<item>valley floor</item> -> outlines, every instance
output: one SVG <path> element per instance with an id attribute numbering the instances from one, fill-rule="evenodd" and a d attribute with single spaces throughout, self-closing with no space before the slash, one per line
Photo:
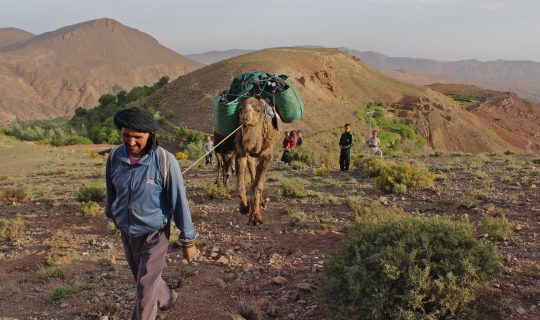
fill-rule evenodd
<path id="1" fill-rule="evenodd" d="M 311 169 L 295 170 L 276 162 L 269 173 L 265 194 L 269 201 L 264 212 L 266 223 L 258 227 L 247 226 L 247 217 L 238 214 L 236 196 L 225 199 L 209 199 L 204 191 L 214 178 L 213 168 L 203 167 L 186 174 L 185 178 L 199 240 L 201 258 L 194 264 L 187 265 L 182 262 L 180 249 L 171 242 L 164 277 L 171 287 L 177 288 L 180 298 L 171 319 L 326 319 L 322 304 L 315 295 L 317 280 L 324 260 L 338 247 L 346 226 L 354 221 L 354 214 L 347 204 L 351 196 L 367 203 L 375 201 L 421 215 L 443 215 L 458 219 L 466 218 L 476 224 L 485 214 L 504 213 L 514 225 L 513 235 L 505 240 L 491 239 L 479 231 L 478 239 L 495 242 L 503 257 L 503 274 L 481 300 L 470 307 L 478 319 L 540 319 L 540 191 L 540 167 L 538 156 L 525 156 L 497 154 L 465 155 L 456 153 L 452 155 L 406 157 L 431 169 L 439 177 L 433 190 L 411 190 L 403 194 L 386 194 L 374 189 L 371 178 L 363 178 L 355 168 L 348 175 L 333 171 L 326 177 L 313 176 Z M 15 141 L 0 134 L 0 190 L 23 188 L 28 198 L 16 204 L 0 203 L 0 219 L 22 217 L 26 223 L 26 231 L 12 241 L 0 240 L 0 319 L 129 319 L 134 298 L 134 283 L 124 258 L 118 233 L 108 230 L 104 213 L 92 218 L 82 216 L 75 195 L 85 181 L 102 181 L 104 174 L 104 159 L 92 153 L 68 148 L 56 148 Z M 286 179 L 301 179 L 308 193 L 298 198 L 282 197 L 276 191 Z M 294 212 L 305 212 L 305 219 L 295 219 Z M 66 292 L 59 299 L 58 291 Z"/>

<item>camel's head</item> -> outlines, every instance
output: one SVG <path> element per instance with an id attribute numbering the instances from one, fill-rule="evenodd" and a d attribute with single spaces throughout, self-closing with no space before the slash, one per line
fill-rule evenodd
<path id="1" fill-rule="evenodd" d="M 251 97 L 246 99 L 242 100 L 239 111 L 239 116 L 240 124 L 244 126 L 249 126 L 253 127 L 259 125 L 264 118 L 264 102 L 256 98 Z"/>

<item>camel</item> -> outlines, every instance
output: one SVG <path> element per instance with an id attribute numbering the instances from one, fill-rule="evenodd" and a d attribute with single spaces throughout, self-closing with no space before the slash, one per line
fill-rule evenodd
<path id="1" fill-rule="evenodd" d="M 242 100 L 239 109 L 239 120 L 242 127 L 236 135 L 236 164 L 237 186 L 238 193 L 240 200 L 240 213 L 249 215 L 248 225 L 257 225 L 263 223 L 261 212 L 261 203 L 262 195 L 266 174 L 273 156 L 273 148 L 274 142 L 279 135 L 277 119 L 277 115 L 273 107 L 263 98 L 250 97 Z M 246 173 L 246 169 L 255 174 L 254 179 L 252 173 L 251 194 L 249 204 L 246 194 L 245 177 Z M 256 166 L 255 159 L 259 159 Z"/>

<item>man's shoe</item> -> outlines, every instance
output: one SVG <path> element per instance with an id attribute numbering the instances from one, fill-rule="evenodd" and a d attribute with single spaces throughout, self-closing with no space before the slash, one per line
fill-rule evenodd
<path id="1" fill-rule="evenodd" d="M 168 319 L 177 301 L 179 296 L 177 292 L 172 290 L 172 302 L 170 306 L 168 308 L 164 309 L 160 309 L 158 310 L 158 314 L 156 318 L 156 320 L 164 320 Z"/>

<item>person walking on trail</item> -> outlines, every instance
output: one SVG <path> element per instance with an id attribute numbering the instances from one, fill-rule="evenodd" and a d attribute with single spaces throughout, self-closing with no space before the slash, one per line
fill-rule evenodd
<path id="1" fill-rule="evenodd" d="M 118 111 L 114 117 L 114 123 L 120 130 L 122 144 L 111 151 L 106 163 L 106 196 L 105 213 L 114 223 L 120 231 L 126 258 L 136 282 L 136 293 L 135 304 L 131 320 L 144 320 L 167 319 L 178 299 L 178 293 L 170 289 L 162 278 L 169 241 L 171 216 L 180 231 L 179 237 L 186 260 L 191 261 L 198 255 L 194 242 L 196 235 L 192 222 L 190 210 L 180 167 L 174 156 L 158 146 L 155 133 L 160 126 L 147 111 L 139 106 Z"/>
<path id="2" fill-rule="evenodd" d="M 205 159 L 205 164 L 207 165 L 211 164 L 210 165 L 214 164 L 212 162 L 213 158 L 212 153 L 213 143 L 211 138 L 210 135 L 207 135 L 205 139 L 204 145 L 204 150 L 206 154 Z"/>
<path id="3" fill-rule="evenodd" d="M 380 141 L 378 137 L 378 132 L 375 130 L 372 131 L 372 135 L 371 137 L 367 139 L 368 151 L 369 154 L 373 154 L 373 155 L 382 157 L 383 156 L 382 151 L 379 147 L 380 143 Z"/>
<path id="4" fill-rule="evenodd" d="M 353 136 L 350 130 L 350 125 L 345 123 L 344 128 L 344 132 L 340 138 L 339 145 L 341 150 L 340 153 L 340 171 L 345 172 L 349 170 L 350 160 L 350 151 L 353 144 Z"/>

